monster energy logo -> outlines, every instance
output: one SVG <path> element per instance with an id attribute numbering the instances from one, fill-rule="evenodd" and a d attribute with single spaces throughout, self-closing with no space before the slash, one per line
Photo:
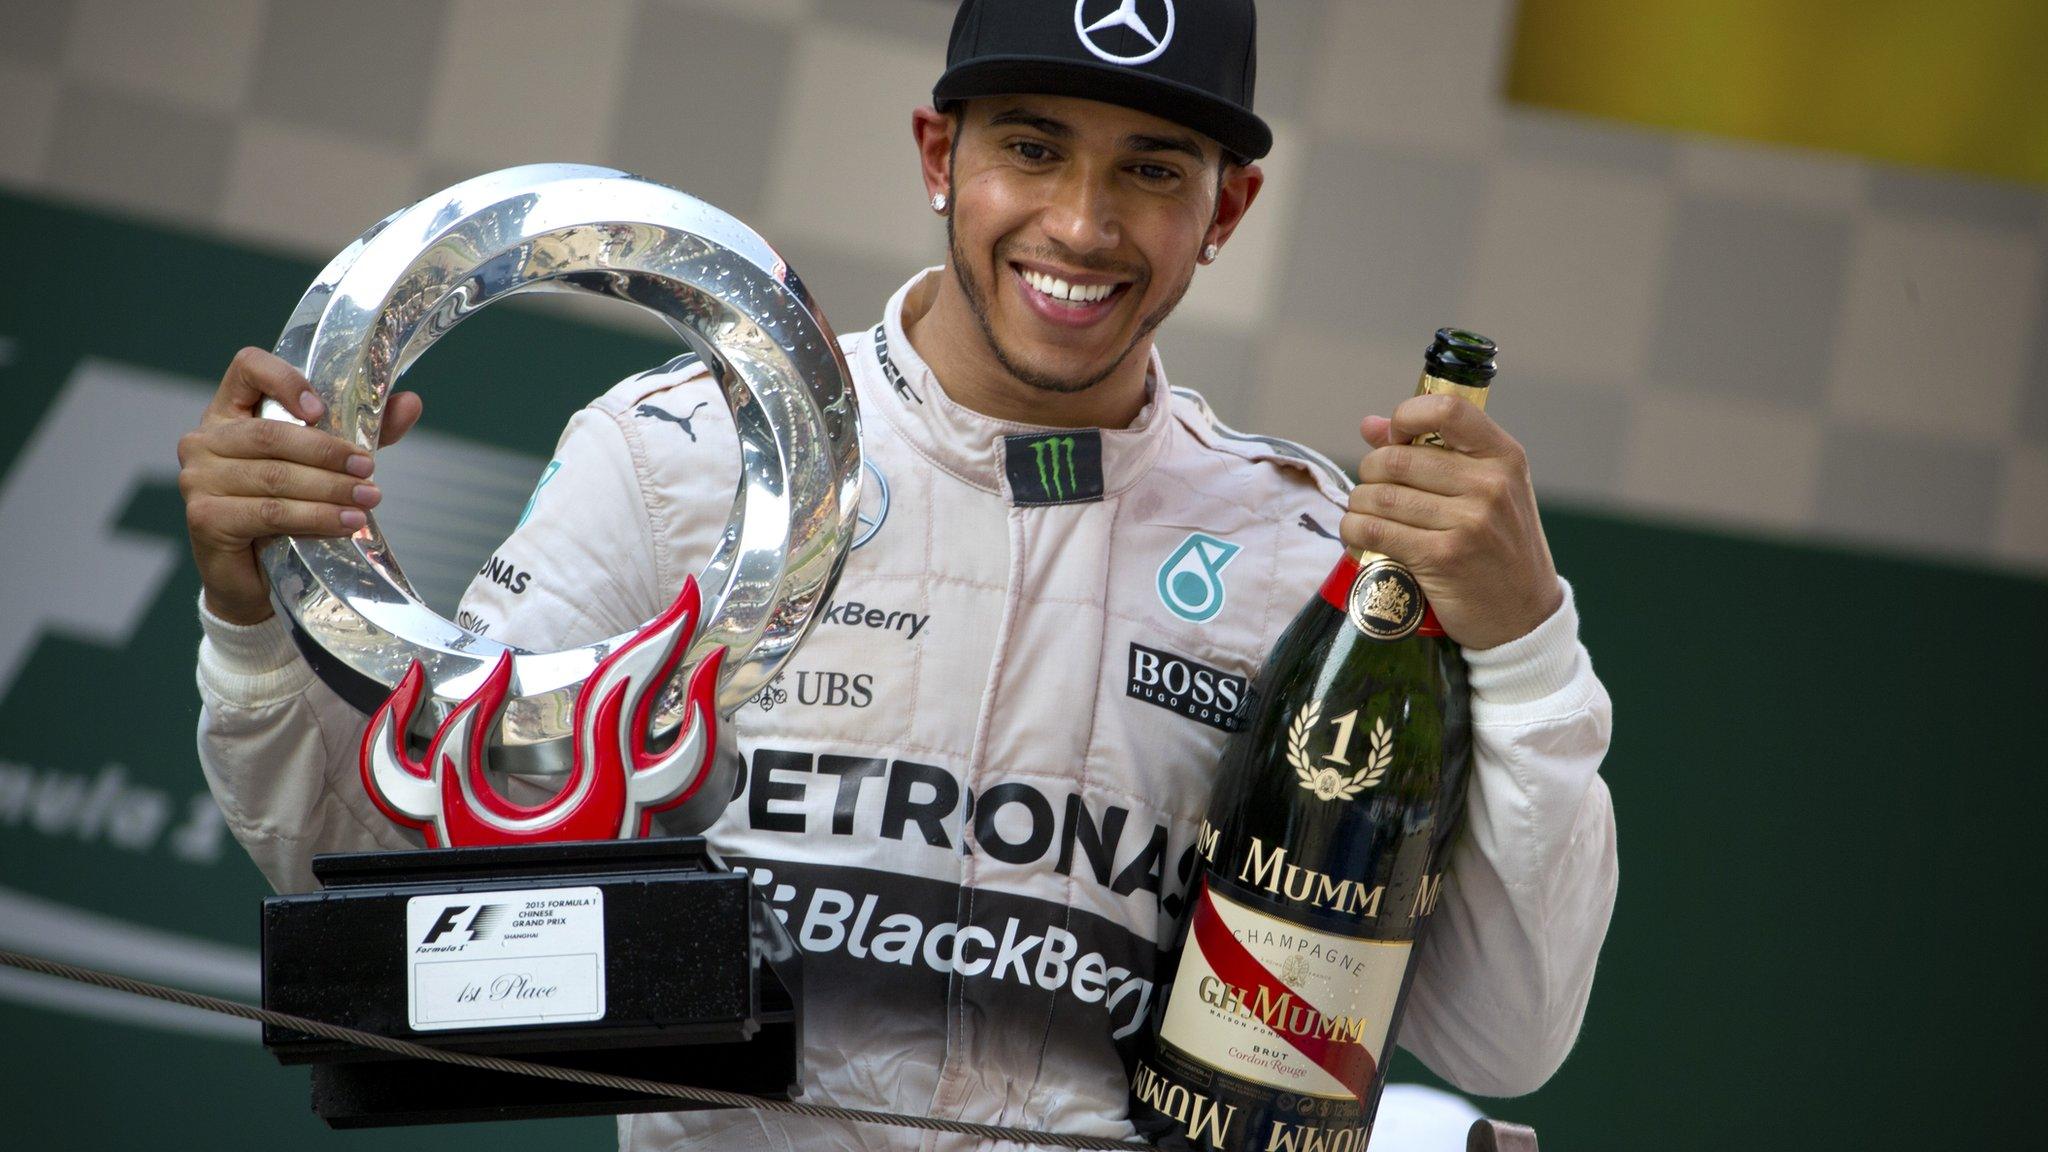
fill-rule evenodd
<path id="1" fill-rule="evenodd" d="M 1074 459 L 1074 437 L 1047 437 L 1034 442 L 1033 447 L 1040 488 L 1054 500 L 1064 500 L 1067 496 L 1067 489 L 1075 486 Z M 1062 480 L 1062 450 L 1064 454 L 1064 484 Z"/>
<path id="2" fill-rule="evenodd" d="M 1103 493 L 1100 432 L 1092 429 L 1048 435 L 1007 437 L 1008 453 L 1007 466 L 1014 500 L 1020 504 L 1072 503 L 1099 499 Z"/>

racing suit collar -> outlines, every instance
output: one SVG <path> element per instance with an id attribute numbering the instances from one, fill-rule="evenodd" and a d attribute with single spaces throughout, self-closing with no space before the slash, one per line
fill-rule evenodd
<path id="1" fill-rule="evenodd" d="M 902 322 L 906 303 L 927 306 L 945 268 L 937 265 L 919 272 L 897 290 L 886 306 L 883 322 L 861 350 L 863 359 L 872 358 L 885 385 L 862 398 L 869 411 L 879 409 L 905 441 L 937 468 L 979 489 L 994 494 L 1004 494 L 1006 437 L 1078 432 L 998 419 L 976 412 L 953 401 L 909 341 Z M 1158 459 L 1170 430 L 1171 394 L 1156 346 L 1150 353 L 1147 377 L 1148 401 L 1128 428 L 1099 430 L 1103 497 L 1113 497 L 1140 481 Z"/>

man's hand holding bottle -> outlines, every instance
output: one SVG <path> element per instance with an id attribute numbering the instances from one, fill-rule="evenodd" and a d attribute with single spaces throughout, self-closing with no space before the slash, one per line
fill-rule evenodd
<path id="1" fill-rule="evenodd" d="M 1557 610 L 1563 600 L 1552 557 L 1542 528 L 1524 448 L 1481 408 L 1459 395 L 1426 394 L 1404 400 L 1389 417 L 1366 416 L 1360 432 L 1373 449 L 1362 461 L 1340 532 L 1346 546 L 1391 556 L 1413 571 L 1447 636 L 1469 649 L 1488 649 L 1528 634 Z M 1431 432 L 1442 438 L 1443 448 L 1418 442 Z"/>

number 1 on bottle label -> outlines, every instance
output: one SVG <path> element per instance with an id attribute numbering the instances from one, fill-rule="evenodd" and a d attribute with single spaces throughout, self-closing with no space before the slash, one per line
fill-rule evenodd
<path id="1" fill-rule="evenodd" d="M 1358 715 L 1358 710 L 1354 709 L 1350 712 L 1334 718 L 1329 722 L 1337 728 L 1337 735 L 1333 750 L 1324 756 L 1325 760 L 1347 767 L 1351 764 L 1346 757 L 1348 747 Z"/>

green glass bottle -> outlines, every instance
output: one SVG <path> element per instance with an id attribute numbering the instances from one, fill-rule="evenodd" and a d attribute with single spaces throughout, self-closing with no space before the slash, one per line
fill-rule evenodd
<path id="1" fill-rule="evenodd" d="M 1172 982 L 1154 1002 L 1150 1044 L 1134 1065 L 1130 1108 L 1140 1133 L 1167 1149 L 1350 1152 L 1365 1148 L 1424 932 L 1443 893 L 1450 841 L 1462 817 L 1471 753 L 1468 692 L 1463 657 L 1437 624 L 1413 575 L 1394 557 L 1348 552 L 1279 639 L 1243 708 L 1244 725 L 1225 748 L 1209 812 L 1197 842 L 1198 876 L 1171 966 Z M 1493 342 L 1469 332 L 1444 328 L 1428 350 L 1419 393 L 1455 393 L 1483 406 L 1495 370 Z"/>

